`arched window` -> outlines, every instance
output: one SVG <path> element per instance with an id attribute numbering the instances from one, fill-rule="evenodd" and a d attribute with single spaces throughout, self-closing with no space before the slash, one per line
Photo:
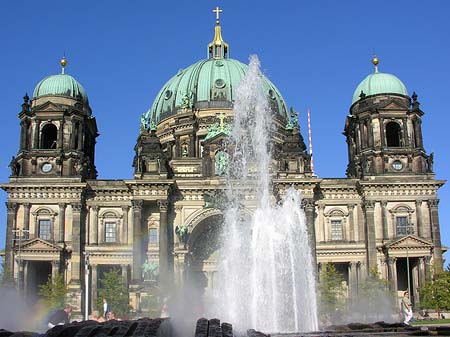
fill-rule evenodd
<path id="1" fill-rule="evenodd" d="M 402 145 L 401 142 L 401 128 L 399 124 L 395 122 L 390 122 L 386 124 L 386 134 L 387 146 L 390 147 L 399 147 Z"/>
<path id="2" fill-rule="evenodd" d="M 120 243 L 120 234 L 119 236 L 121 225 L 121 220 L 122 216 L 116 211 L 108 210 L 103 213 L 99 216 L 100 224 L 103 228 L 103 243 Z"/>
<path id="3" fill-rule="evenodd" d="M 407 205 L 398 205 L 389 211 L 392 215 L 392 220 L 394 225 L 395 231 L 395 237 L 401 237 L 413 234 L 415 234 L 415 227 L 412 221 L 412 215 L 415 211 Z"/>
<path id="4" fill-rule="evenodd" d="M 51 209 L 46 207 L 40 207 L 32 213 L 34 217 L 35 225 L 35 236 L 44 240 L 51 241 L 54 239 L 54 228 L 55 218 L 57 213 Z"/>
<path id="5" fill-rule="evenodd" d="M 57 127 L 53 124 L 50 123 L 45 125 L 42 129 L 41 136 L 41 149 L 54 149 L 56 148 L 57 138 Z"/>
<path id="6" fill-rule="evenodd" d="M 345 213 L 342 209 L 338 208 L 333 208 L 324 214 L 327 220 L 328 226 L 328 236 L 330 241 L 341 241 L 345 240 L 346 217 L 348 216 L 348 213 Z"/>

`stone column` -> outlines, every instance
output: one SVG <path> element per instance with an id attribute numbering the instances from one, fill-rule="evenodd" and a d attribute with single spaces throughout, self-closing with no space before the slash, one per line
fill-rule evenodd
<path id="1" fill-rule="evenodd" d="M 387 201 L 381 201 L 381 205 L 382 219 L 383 240 L 388 240 L 389 238 L 388 226 L 387 217 L 387 211 L 386 207 L 387 205 Z"/>
<path id="2" fill-rule="evenodd" d="M 132 282 L 136 284 L 141 283 L 142 250 L 142 212 L 143 200 L 132 200 L 133 220 L 133 253 L 132 276 Z"/>
<path id="3" fill-rule="evenodd" d="M 357 270 L 358 262 L 356 261 L 352 261 L 348 263 L 349 283 L 349 290 L 351 299 L 355 299 L 357 296 L 358 291 L 357 286 Z"/>
<path id="4" fill-rule="evenodd" d="M 122 263 L 121 268 L 122 277 L 126 286 L 128 287 L 129 282 L 128 277 L 128 266 L 127 264 L 123 264 Z"/>
<path id="5" fill-rule="evenodd" d="M 5 204 L 7 208 L 6 240 L 5 247 L 5 267 L 8 273 L 13 273 L 14 267 L 13 260 L 14 256 L 13 247 L 13 232 L 16 228 L 16 219 L 18 206 L 17 203 L 10 202 L 6 202 Z"/>
<path id="6" fill-rule="evenodd" d="M 65 214 L 66 204 L 64 203 L 59 203 L 59 215 L 58 213 L 59 228 L 58 239 L 57 239 L 59 243 L 63 243 L 65 240 Z"/>
<path id="7" fill-rule="evenodd" d="M 377 266 L 377 257 L 376 242 L 375 229 L 374 212 L 374 208 L 375 202 L 371 200 L 367 200 L 364 202 L 366 229 L 366 238 L 367 270 L 368 274 L 371 269 Z"/>
<path id="8" fill-rule="evenodd" d="M 307 224 L 309 241 L 311 249 L 311 252 L 313 260 L 313 267 L 315 271 L 315 267 L 317 264 L 316 248 L 315 231 L 315 222 L 314 224 L 315 216 L 315 208 L 314 201 L 311 199 L 304 199 L 303 201 L 305 212 Z"/>
<path id="9" fill-rule="evenodd" d="M 370 117 L 367 120 L 367 128 L 368 136 L 367 134 L 368 140 L 368 146 L 373 148 L 374 145 L 372 121 Z"/>
<path id="10" fill-rule="evenodd" d="M 64 117 L 63 117 L 60 122 L 60 125 L 58 131 L 58 136 L 57 147 L 58 149 L 62 149 L 63 147 L 64 128 Z"/>
<path id="11" fill-rule="evenodd" d="M 195 133 L 189 135 L 189 153 L 190 157 L 195 157 Z"/>
<path id="12" fill-rule="evenodd" d="M 95 310 L 97 298 L 97 285 L 98 281 L 97 264 L 92 264 L 90 265 L 91 269 L 91 297 L 90 295 L 91 301 L 91 311 L 94 310 Z"/>
<path id="13" fill-rule="evenodd" d="M 416 200 L 415 203 L 416 209 L 416 213 L 417 231 L 417 235 L 420 237 L 427 237 L 429 236 L 425 236 L 425 232 L 423 227 L 422 218 L 422 200 Z"/>
<path id="14" fill-rule="evenodd" d="M 29 284 L 29 279 L 28 281 L 29 273 L 29 261 L 25 260 L 23 262 L 23 269 L 24 267 L 23 276 L 23 293 L 26 299 L 27 298 L 29 294 L 30 295 L 28 290 Z"/>
<path id="15" fill-rule="evenodd" d="M 57 260 L 52 260 L 51 263 L 52 267 L 51 272 L 51 276 L 54 281 L 56 277 L 59 272 L 59 268 L 60 262 Z"/>
<path id="16" fill-rule="evenodd" d="M 395 257 L 389 257 L 388 260 L 388 272 L 389 286 L 390 290 L 396 293 L 398 289 L 397 276 L 397 269 L 396 264 L 397 258 Z"/>
<path id="17" fill-rule="evenodd" d="M 319 206 L 318 204 L 318 217 L 320 232 L 320 241 L 325 242 L 325 228 L 324 209 L 324 205 L 320 204 Z"/>
<path id="18" fill-rule="evenodd" d="M 429 199 L 428 202 L 430 214 L 431 226 L 432 233 L 433 249 L 434 266 L 436 267 L 438 271 L 442 270 L 443 266 L 442 250 L 440 234 L 440 229 L 438 213 L 438 207 L 439 199 Z"/>
<path id="19" fill-rule="evenodd" d="M 80 233 L 81 233 L 80 229 L 81 225 L 81 210 L 82 206 L 81 203 L 72 203 L 72 228 L 71 245 L 72 249 L 71 258 L 71 283 L 80 284 L 80 270 L 81 250 Z"/>
<path id="20" fill-rule="evenodd" d="M 355 230 L 354 215 L 354 211 L 355 205 L 353 204 L 349 204 L 348 207 L 349 213 L 348 218 L 349 216 L 349 223 L 350 235 L 349 240 L 352 241 L 356 241 L 355 234 Z"/>
<path id="21" fill-rule="evenodd" d="M 91 212 L 92 218 L 90 222 L 90 237 L 89 244 L 97 245 L 98 243 L 98 218 L 99 206 L 95 206 L 97 205 L 91 207 L 92 213 Z"/>
<path id="22" fill-rule="evenodd" d="M 420 257 L 418 260 L 418 277 L 419 287 L 421 287 L 425 284 L 426 278 L 426 266 L 425 257 Z"/>
<path id="23" fill-rule="evenodd" d="M 83 123 L 80 122 L 78 128 L 78 144 L 76 144 L 78 150 L 81 151 L 82 151 L 83 147 Z"/>
<path id="24" fill-rule="evenodd" d="M 23 228 L 25 230 L 29 230 L 30 220 L 30 212 L 31 204 L 27 202 L 23 204 L 24 209 Z"/>
<path id="25" fill-rule="evenodd" d="M 38 149 L 39 147 L 39 141 L 40 125 L 41 121 L 40 120 L 36 120 L 35 125 L 34 131 L 33 144 L 32 148 L 34 149 Z"/>
<path id="26" fill-rule="evenodd" d="M 122 226 L 122 238 L 121 242 L 124 244 L 127 244 L 128 242 L 128 214 L 129 206 L 122 206 L 123 221 Z"/>
<path id="27" fill-rule="evenodd" d="M 24 150 L 26 147 L 26 132 L 27 128 L 26 124 L 26 120 L 22 120 L 20 123 L 21 127 L 20 140 L 20 150 Z"/>
<path id="28" fill-rule="evenodd" d="M 160 283 L 162 280 L 163 284 L 167 284 L 169 277 L 169 248 L 168 225 L 168 221 L 167 212 L 168 204 L 167 200 L 158 200 L 158 204 L 160 213 L 159 230 L 159 267 Z"/>

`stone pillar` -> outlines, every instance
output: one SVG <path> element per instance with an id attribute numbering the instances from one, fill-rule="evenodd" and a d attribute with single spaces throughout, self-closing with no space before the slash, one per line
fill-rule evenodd
<path id="1" fill-rule="evenodd" d="M 305 212 L 307 224 L 309 241 L 311 249 L 311 251 L 313 262 L 313 267 L 315 271 L 315 267 L 317 264 L 316 248 L 315 231 L 315 208 L 314 201 L 311 199 L 304 199 L 303 201 Z"/>
<path id="2" fill-rule="evenodd" d="M 93 309 L 94 311 L 96 307 L 97 295 L 97 287 L 98 279 L 97 264 L 92 264 L 90 265 L 91 269 L 91 294 L 90 299 L 91 297 L 91 312 Z"/>
<path id="3" fill-rule="evenodd" d="M 23 276 L 23 293 L 26 299 L 27 298 L 32 294 L 30 294 L 28 290 L 29 284 L 29 279 L 28 281 L 29 275 L 29 261 L 25 260 L 23 262 L 23 269 L 24 267 Z"/>
<path id="4" fill-rule="evenodd" d="M 169 279 L 169 246 L 168 225 L 168 221 L 167 212 L 168 204 L 167 200 L 158 200 L 158 204 L 160 213 L 159 230 L 159 267 L 160 283 L 162 280 L 163 284 L 168 284 L 166 283 Z"/>
<path id="5" fill-rule="evenodd" d="M 416 215 L 417 231 L 417 235 L 420 237 L 428 237 L 426 236 L 425 236 L 425 232 L 423 227 L 422 218 L 422 200 L 417 200 L 415 201 L 416 211 Z"/>
<path id="6" fill-rule="evenodd" d="M 354 211 L 355 205 L 353 204 L 349 204 L 348 207 L 349 213 L 348 218 L 349 216 L 349 223 L 350 235 L 349 240 L 352 241 L 356 241 L 355 234 L 355 230 L 354 215 Z"/>
<path id="7" fill-rule="evenodd" d="M 72 203 L 72 228 L 71 245 L 72 249 L 71 258 L 71 283 L 80 284 L 80 271 L 81 249 L 80 232 L 81 226 L 81 210 L 82 206 L 81 203 Z"/>
<path id="8" fill-rule="evenodd" d="M 319 240 L 322 242 L 325 242 L 325 228 L 324 209 L 324 205 L 320 204 L 318 206 L 318 217 L 320 232 L 320 236 Z"/>
<path id="9" fill-rule="evenodd" d="M 39 120 L 38 119 L 35 123 L 34 134 L 33 140 L 33 144 L 32 148 L 34 149 L 38 149 L 39 147 L 39 141 L 40 125 L 41 121 Z"/>
<path id="10" fill-rule="evenodd" d="M 396 293 L 398 289 L 397 274 L 397 269 L 396 264 L 397 258 L 395 257 L 390 257 L 386 260 L 388 260 L 388 274 L 389 286 L 390 290 Z"/>
<path id="11" fill-rule="evenodd" d="M 367 272 L 369 273 L 371 269 L 377 266 L 377 257 L 376 242 L 375 229 L 374 212 L 374 208 L 375 202 L 371 200 L 366 200 L 364 203 L 365 214 L 366 234 L 366 240 Z"/>
<path id="12" fill-rule="evenodd" d="M 78 144 L 76 144 L 78 150 L 81 151 L 82 151 L 83 147 L 83 123 L 80 122 L 78 125 Z"/>
<path id="13" fill-rule="evenodd" d="M 189 135 L 189 153 L 190 157 L 195 157 L 195 133 Z"/>
<path id="14" fill-rule="evenodd" d="M 98 243 L 98 217 L 99 207 L 97 206 L 92 206 L 91 209 L 93 211 L 91 214 L 92 218 L 90 222 L 90 237 L 89 244 L 97 245 Z"/>
<path id="15" fill-rule="evenodd" d="M 132 276 L 132 282 L 136 284 L 141 282 L 142 250 L 142 212 L 143 200 L 132 200 L 133 220 L 133 253 Z"/>
<path id="16" fill-rule="evenodd" d="M 128 242 L 128 214 L 129 206 L 122 206 L 123 221 L 122 226 L 122 238 L 121 242 L 124 244 L 127 244 Z"/>
<path id="17" fill-rule="evenodd" d="M 56 240 L 60 243 L 63 243 L 65 240 L 65 214 L 66 204 L 64 203 L 59 203 L 59 213 L 58 217 L 59 227 L 58 239 Z"/>
<path id="18" fill-rule="evenodd" d="M 64 117 L 63 117 L 60 122 L 60 125 L 58 131 L 57 147 L 58 149 L 62 149 L 63 147 L 64 123 Z"/>
<path id="19" fill-rule="evenodd" d="M 6 202 L 5 204 L 7 208 L 6 240 L 5 247 L 5 267 L 8 273 L 13 273 L 14 269 L 13 258 L 14 258 L 13 245 L 13 232 L 16 228 L 16 222 L 17 210 L 18 206 L 17 203 L 10 202 Z"/>
<path id="20" fill-rule="evenodd" d="M 367 128 L 368 136 L 367 134 L 368 140 L 368 146 L 373 148 L 374 145 L 372 121 L 370 117 L 367 120 Z"/>
<path id="21" fill-rule="evenodd" d="M 418 260 L 418 279 L 419 287 L 425 286 L 424 285 L 426 280 L 426 266 L 425 257 L 420 257 Z"/>
<path id="22" fill-rule="evenodd" d="M 59 268 L 60 262 L 57 260 L 52 260 L 51 263 L 52 267 L 51 272 L 51 276 L 53 280 L 54 280 L 59 272 Z"/>
<path id="23" fill-rule="evenodd" d="M 22 120 L 20 123 L 21 127 L 20 140 L 20 150 L 24 150 L 26 147 L 26 138 L 25 140 L 26 135 L 26 131 L 27 127 L 26 124 L 26 120 Z"/>
<path id="24" fill-rule="evenodd" d="M 23 204 L 24 209 L 23 228 L 25 230 L 29 230 L 30 220 L 30 212 L 31 204 L 27 202 Z"/>
<path id="25" fill-rule="evenodd" d="M 381 205 L 382 219 L 383 240 L 388 240 L 389 238 L 388 226 L 387 217 L 387 211 L 386 207 L 387 205 L 387 201 L 381 201 Z"/>
<path id="26" fill-rule="evenodd" d="M 348 264 L 349 284 L 349 291 L 351 299 L 353 299 L 357 298 L 358 291 L 357 286 L 357 270 L 358 262 L 356 261 L 352 261 Z"/>
<path id="27" fill-rule="evenodd" d="M 442 270 L 443 266 L 442 248 L 441 244 L 440 231 L 439 219 L 438 214 L 438 207 L 439 199 L 429 199 L 428 202 L 430 214 L 431 226 L 433 246 L 433 251 L 434 265 L 438 271 Z"/>
<path id="28" fill-rule="evenodd" d="M 124 279 L 124 284 L 128 287 L 129 282 L 128 277 L 128 265 L 126 264 L 122 264 L 121 266 L 121 270 L 123 281 Z"/>

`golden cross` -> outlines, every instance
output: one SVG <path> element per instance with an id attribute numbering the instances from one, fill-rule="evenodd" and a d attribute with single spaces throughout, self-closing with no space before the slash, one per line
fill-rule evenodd
<path id="1" fill-rule="evenodd" d="M 213 11 L 215 14 L 216 12 L 216 21 L 219 22 L 219 18 L 220 14 L 221 13 L 224 11 L 217 6 Z"/>

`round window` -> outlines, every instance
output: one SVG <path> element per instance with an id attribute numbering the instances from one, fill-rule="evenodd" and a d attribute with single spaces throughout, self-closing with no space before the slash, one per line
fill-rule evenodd
<path id="1" fill-rule="evenodd" d="M 399 160 L 395 160 L 392 164 L 393 169 L 399 171 L 403 168 L 403 163 Z"/>
<path id="2" fill-rule="evenodd" d="M 164 97 L 167 101 L 172 95 L 172 91 L 170 90 L 166 90 L 164 96 Z"/>
<path id="3" fill-rule="evenodd" d="M 226 84 L 224 80 L 222 79 L 216 79 L 215 82 L 215 87 L 218 88 L 224 88 Z"/>

